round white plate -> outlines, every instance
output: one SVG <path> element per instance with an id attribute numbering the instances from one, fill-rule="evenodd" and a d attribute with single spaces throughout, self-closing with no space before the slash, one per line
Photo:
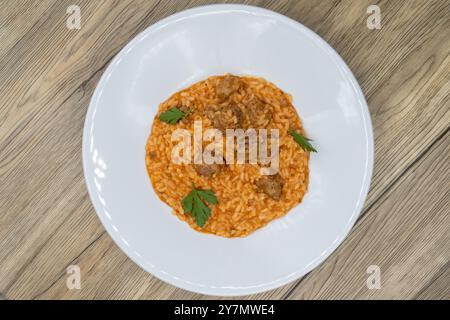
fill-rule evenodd
<path id="1" fill-rule="evenodd" d="M 243 295 L 269 290 L 288 283 L 306 274 L 330 255 L 345 238 L 360 213 L 369 188 L 373 164 L 373 140 L 371 122 L 366 102 L 355 78 L 338 54 L 321 38 L 299 23 L 277 13 L 254 7 L 238 5 L 215 5 L 195 8 L 175 14 L 149 27 L 130 42 L 113 60 L 103 75 L 92 98 L 86 118 L 83 137 L 83 161 L 85 177 L 92 202 L 101 221 L 118 246 L 137 264 L 157 277 L 175 286 L 200 293 L 216 295 Z M 310 188 L 302 202 L 284 217 L 273 222 L 245 238 L 229 239 L 197 232 L 173 215 L 170 208 L 158 199 L 152 188 L 145 166 L 145 146 L 158 105 L 173 93 L 209 76 L 226 73 L 263 77 L 293 96 L 294 104 L 318 152 L 310 157 Z"/>

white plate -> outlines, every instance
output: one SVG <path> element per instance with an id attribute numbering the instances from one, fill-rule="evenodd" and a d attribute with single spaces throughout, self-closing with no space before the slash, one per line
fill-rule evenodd
<path id="1" fill-rule="evenodd" d="M 269 290 L 288 283 L 306 274 L 330 255 L 345 238 L 360 213 L 369 188 L 373 164 L 373 140 L 371 122 L 366 102 L 356 80 L 342 59 L 324 40 L 302 25 L 282 15 L 260 8 L 237 5 L 216 5 L 196 8 L 175 14 L 151 26 L 130 42 L 113 60 L 103 75 L 92 98 L 86 118 L 83 137 L 83 164 L 88 190 L 96 211 L 105 228 L 120 248 L 137 264 L 157 277 L 173 285 L 200 293 L 218 295 L 243 295 Z M 311 156 L 309 190 L 302 203 L 282 218 L 244 238 L 228 239 L 196 232 L 171 213 L 171 209 L 158 199 L 152 188 L 145 166 L 145 145 L 158 105 L 173 93 L 209 76 L 226 73 L 246 74 L 265 78 L 293 96 L 294 103 L 308 133 L 319 152 Z"/>

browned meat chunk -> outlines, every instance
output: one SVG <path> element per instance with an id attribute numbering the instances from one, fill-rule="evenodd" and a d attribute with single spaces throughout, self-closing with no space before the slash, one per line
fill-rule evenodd
<path id="1" fill-rule="evenodd" d="M 242 112 L 240 108 L 234 105 L 229 105 L 221 107 L 217 106 L 211 106 L 206 108 L 205 113 L 210 120 L 214 128 L 224 131 L 227 129 L 232 129 L 241 128 L 242 126 L 243 117 Z"/>
<path id="2" fill-rule="evenodd" d="M 261 128 L 265 127 L 269 124 L 272 119 L 272 111 L 271 106 L 265 103 L 256 97 L 252 97 L 249 101 L 245 102 L 244 112 L 246 116 L 247 124 L 248 127 L 257 128 Z"/>
<path id="3" fill-rule="evenodd" d="M 281 196 L 283 185 L 283 181 L 282 177 L 278 174 L 274 175 L 268 176 L 265 176 L 259 179 L 255 182 L 255 184 L 259 192 L 262 192 L 266 194 L 270 197 L 275 200 L 279 200 Z"/>
<path id="4" fill-rule="evenodd" d="M 190 110 L 190 108 L 184 105 L 180 105 L 179 107 L 178 105 L 178 109 L 183 112 L 186 113 L 188 113 Z"/>
<path id="5" fill-rule="evenodd" d="M 216 87 L 216 93 L 219 99 L 223 101 L 224 100 L 228 99 L 231 94 L 239 90 L 243 84 L 240 78 L 235 76 L 230 75 L 226 75 L 222 80 L 220 80 Z"/>
<path id="6" fill-rule="evenodd" d="M 197 173 L 202 176 L 206 177 L 210 177 L 217 173 L 221 170 L 221 165 L 213 163 L 214 164 L 195 164 L 194 167 Z"/>

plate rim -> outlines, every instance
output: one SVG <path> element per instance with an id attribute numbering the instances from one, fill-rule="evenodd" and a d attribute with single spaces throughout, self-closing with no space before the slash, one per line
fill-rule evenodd
<path id="1" fill-rule="evenodd" d="M 142 269 L 164 282 L 176 287 L 195 293 L 216 296 L 241 296 L 259 293 L 277 288 L 295 281 L 304 276 L 322 263 L 342 244 L 349 234 L 361 213 L 369 191 L 373 174 L 374 160 L 374 139 L 372 122 L 368 105 L 360 86 L 354 75 L 342 57 L 321 37 L 313 31 L 299 22 L 286 16 L 271 10 L 255 6 L 239 4 L 213 4 L 195 7 L 175 13 L 164 18 L 149 26 L 130 40 L 122 48 L 109 63 L 97 84 L 89 103 L 84 122 L 82 144 L 82 157 L 83 175 L 91 202 L 97 215 L 108 234 L 125 255 Z M 93 192 L 94 188 L 93 182 L 88 177 L 87 170 L 89 138 L 90 131 L 92 127 L 92 118 L 104 84 L 114 70 L 113 66 L 125 56 L 128 50 L 148 35 L 162 27 L 181 19 L 202 13 L 233 12 L 233 11 L 257 14 L 274 17 L 278 20 L 298 29 L 317 43 L 332 59 L 336 66 L 345 74 L 352 86 L 363 109 L 362 115 L 364 123 L 365 139 L 367 143 L 365 173 L 363 183 L 358 202 L 342 233 L 336 239 L 325 252 L 308 265 L 284 277 L 262 285 L 246 287 L 212 287 L 185 281 L 169 274 L 165 274 L 156 268 L 148 265 L 145 261 L 126 249 L 124 245 L 112 229 L 111 225 L 103 214 Z"/>

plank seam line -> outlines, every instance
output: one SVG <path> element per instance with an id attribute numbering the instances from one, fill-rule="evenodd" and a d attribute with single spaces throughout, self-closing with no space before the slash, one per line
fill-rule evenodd
<path id="1" fill-rule="evenodd" d="M 27 262 L 22 266 L 19 269 L 16 276 L 11 282 L 5 289 L 5 293 L 7 293 L 10 289 L 19 279 L 25 271 L 27 268 L 35 259 L 41 252 L 44 248 L 47 243 L 52 239 L 52 236 L 51 236 L 45 240 L 37 249 L 35 253 L 30 257 L 32 258 L 27 259 Z M 73 212 L 72 212 L 67 216 L 62 220 L 62 221 L 56 228 L 54 232 L 55 233 L 59 230 L 66 221 L 70 217 Z"/>
<path id="2" fill-rule="evenodd" d="M 85 252 L 97 242 L 106 232 L 106 230 L 103 230 L 98 237 L 97 237 L 82 250 L 75 258 L 71 260 L 67 266 L 71 265 Z M 62 272 L 60 276 L 55 280 L 45 289 L 31 298 L 31 300 L 35 300 L 39 297 L 45 293 L 55 285 L 66 273 Z"/>
<path id="3" fill-rule="evenodd" d="M 80 89 L 84 91 L 86 84 L 90 82 L 98 73 L 108 65 L 122 48 L 121 47 L 104 63 L 97 69 L 85 80 L 70 93 L 67 98 L 63 100 L 60 106 L 64 104 Z M 163 0 L 159 0 L 149 11 L 149 13 L 137 24 L 138 30 L 143 22 L 147 20 L 149 16 L 153 13 L 156 8 L 161 2 Z M 104 231 L 95 239 L 74 258 L 71 263 L 77 259 L 90 247 L 107 231 Z M 35 299 L 50 289 L 64 274 L 63 272 L 62 275 L 55 280 L 49 287 L 39 294 L 32 298 Z M 14 285 L 15 281 L 13 281 L 9 287 L 8 285 L 7 291 Z M 32 261 L 37 256 L 35 256 L 30 260 Z M 39 249 L 38 253 L 41 251 Z"/>
<path id="4" fill-rule="evenodd" d="M 450 129 L 450 125 L 438 136 L 435 139 L 435 140 L 430 143 L 428 147 L 421 152 L 418 157 L 411 162 L 386 188 L 373 202 L 370 206 L 365 209 L 358 218 L 355 224 L 359 222 L 367 213 L 371 209 L 375 206 L 378 202 L 399 180 L 419 161 L 443 138 L 446 136 Z"/>
<path id="5" fill-rule="evenodd" d="M 85 80 L 78 86 L 61 102 L 60 106 L 64 104 L 69 100 L 70 100 L 75 93 L 79 90 L 83 90 L 83 97 L 84 95 L 84 89 L 89 82 L 101 71 L 111 62 L 122 49 L 125 46 L 122 46 L 114 52 L 109 59 L 108 59 L 98 68 Z M 162 0 L 159 0 L 156 4 L 149 12 L 137 25 L 138 29 L 139 29 L 143 22 L 148 19 L 148 18 L 154 10 L 159 4 Z M 135 36 L 136 32 L 134 32 L 130 37 L 130 38 Z"/>
<path id="6" fill-rule="evenodd" d="M 357 223 L 361 221 L 362 219 L 381 198 L 389 191 L 395 186 L 400 179 L 406 173 L 414 166 L 441 140 L 446 136 L 450 129 L 450 126 L 440 134 L 417 158 L 400 173 L 398 177 L 391 182 L 387 187 L 374 201 L 369 207 L 364 210 L 364 211 L 357 220 L 354 227 L 356 227 Z M 295 285 L 282 299 L 288 299 L 292 294 L 300 285 L 307 277 L 309 277 L 312 271 L 311 271 L 298 281 Z M 327 260 L 324 261 L 323 263 Z"/>
<path id="7" fill-rule="evenodd" d="M 418 297 L 422 294 L 430 287 L 447 271 L 450 266 L 450 261 L 449 261 L 439 270 L 438 274 L 435 275 L 426 286 L 421 289 L 412 299 L 413 300 L 418 300 Z"/>

